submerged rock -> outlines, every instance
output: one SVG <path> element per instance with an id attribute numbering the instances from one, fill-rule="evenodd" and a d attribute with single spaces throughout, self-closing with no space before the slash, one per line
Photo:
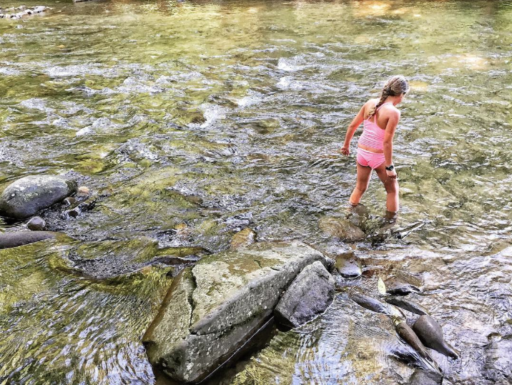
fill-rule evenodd
<path id="1" fill-rule="evenodd" d="M 319 251 L 299 242 L 290 243 L 257 243 L 237 251 L 230 251 L 203 258 L 195 267 L 186 269 L 175 281 L 157 316 L 143 338 L 150 362 L 161 367 L 164 372 L 172 378 L 181 382 L 198 382 L 222 364 L 270 319 L 282 293 L 305 267 L 317 261 L 327 264 L 326 258 Z"/>
<path id="2" fill-rule="evenodd" d="M 361 262 L 351 253 L 351 254 L 338 256 L 336 259 L 336 268 L 341 275 L 345 278 L 356 278 L 362 275 Z"/>
<path id="3" fill-rule="evenodd" d="M 498 334 L 491 337 L 490 341 L 485 350 L 485 367 L 486 377 L 499 384 L 506 384 L 512 377 L 512 335 L 506 335 L 502 336 Z"/>
<path id="4" fill-rule="evenodd" d="M 393 278 L 385 281 L 387 293 L 395 295 L 407 295 L 413 293 L 421 293 L 421 289 L 414 285 L 399 279 Z"/>
<path id="5" fill-rule="evenodd" d="M 456 359 L 459 358 L 459 354 L 444 340 L 442 329 L 435 319 L 427 315 L 421 315 L 416 321 L 413 326 L 413 329 L 421 340 L 425 346 L 435 350 L 442 354 Z"/>
<path id="6" fill-rule="evenodd" d="M 440 373 L 433 371 L 429 371 L 418 369 L 416 369 L 410 378 L 408 384 L 411 385 L 442 385 L 443 381 L 443 377 Z"/>
<path id="7" fill-rule="evenodd" d="M 0 197 L 0 213 L 5 216 L 17 219 L 22 219 L 34 215 L 40 210 L 48 207 L 55 203 L 60 201 L 76 191 L 77 186 L 75 182 L 59 176 L 54 176 L 39 175 L 25 177 L 10 184 L 3 192 Z"/>
<path id="8" fill-rule="evenodd" d="M 375 312 L 384 314 L 389 315 L 389 309 L 387 305 L 371 297 L 356 293 L 350 294 L 350 298 L 359 305 L 367 309 Z"/>
<path id="9" fill-rule="evenodd" d="M 316 262 L 304 268 L 300 274 L 296 277 L 279 302 L 274 312 L 277 320 L 286 327 L 297 327 L 311 320 L 326 310 L 333 301 L 335 284 L 334 279 L 321 262 Z"/>
<path id="10" fill-rule="evenodd" d="M 406 322 L 399 322 L 395 327 L 398 334 L 402 339 L 406 342 L 423 358 L 431 360 L 431 358 L 426 349 L 416 334 Z"/>
<path id="11" fill-rule="evenodd" d="M 386 303 L 387 302 L 394 305 L 411 312 L 420 315 L 428 315 L 428 313 L 421 305 L 400 297 L 389 297 L 387 298 L 386 299 Z"/>
<path id="12" fill-rule="evenodd" d="M 256 234 L 253 230 L 249 228 L 245 228 L 234 235 L 231 241 L 230 248 L 233 250 L 243 247 L 248 246 L 256 241 Z"/>
<path id="13" fill-rule="evenodd" d="M 358 227 L 349 221 L 348 219 L 331 217 L 325 217 L 319 220 L 319 226 L 322 231 L 327 235 L 337 238 L 344 241 L 351 242 L 362 241 L 365 237 L 365 233 Z"/>
<path id="14" fill-rule="evenodd" d="M 37 242 L 48 239 L 55 238 L 59 233 L 52 232 L 38 231 L 24 231 L 20 232 L 5 233 L 0 234 L 0 249 L 11 248 Z"/>
<path id="15" fill-rule="evenodd" d="M 37 216 L 32 218 L 31 218 L 27 224 L 27 228 L 30 230 L 35 231 L 40 231 L 45 229 L 46 223 L 41 217 Z"/>

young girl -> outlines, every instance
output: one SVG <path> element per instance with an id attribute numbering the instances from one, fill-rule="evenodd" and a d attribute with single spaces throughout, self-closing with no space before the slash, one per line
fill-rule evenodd
<path id="1" fill-rule="evenodd" d="M 357 160 L 357 184 L 350 197 L 350 205 L 357 206 L 368 186 L 372 170 L 375 170 L 383 183 L 387 193 L 387 210 L 393 214 L 399 211 L 399 201 L 397 175 L 393 163 L 393 137 L 400 118 L 400 112 L 396 107 L 403 99 L 409 89 L 408 81 L 402 76 L 392 76 L 387 82 L 382 91 L 380 99 L 372 99 L 365 103 L 357 115 L 349 125 L 346 135 L 344 145 L 341 149 L 341 154 L 350 155 L 350 143 L 359 125 L 364 121 L 364 130 L 358 141 Z"/>

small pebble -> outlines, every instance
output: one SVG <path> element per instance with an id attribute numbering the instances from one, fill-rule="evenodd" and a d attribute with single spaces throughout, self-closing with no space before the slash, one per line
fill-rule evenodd
<path id="1" fill-rule="evenodd" d="M 44 229 L 46 224 L 44 220 L 40 217 L 36 216 L 36 217 L 31 218 L 27 224 L 28 229 L 32 230 L 33 231 L 39 231 Z"/>
<path id="2" fill-rule="evenodd" d="M 66 206 L 70 206 L 74 204 L 76 201 L 76 199 L 72 197 L 68 197 L 63 200 L 63 201 Z"/>
<path id="3" fill-rule="evenodd" d="M 84 186 L 80 186 L 79 188 L 78 186 L 77 194 L 80 195 L 84 195 L 88 196 L 90 193 L 90 189 L 88 187 Z"/>

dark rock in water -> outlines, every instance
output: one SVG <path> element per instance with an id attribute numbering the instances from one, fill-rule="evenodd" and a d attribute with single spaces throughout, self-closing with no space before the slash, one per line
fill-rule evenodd
<path id="1" fill-rule="evenodd" d="M 352 254 L 350 255 L 344 255 L 336 257 L 336 268 L 341 275 L 346 278 L 356 278 L 362 275 L 361 262 Z"/>
<path id="2" fill-rule="evenodd" d="M 406 299 L 398 297 L 389 297 L 387 298 L 386 299 L 386 303 L 387 302 L 394 305 L 411 312 L 420 315 L 428 315 L 428 312 L 421 306 L 420 305 Z"/>
<path id="3" fill-rule="evenodd" d="M 199 382 L 225 362 L 259 330 L 271 317 L 282 293 L 305 267 L 317 261 L 326 262 L 326 258 L 318 251 L 300 242 L 276 243 L 257 243 L 241 249 L 208 256 L 204 258 L 192 268 L 187 268 L 176 278 L 158 314 L 146 333 L 143 339 L 150 362 L 159 365 L 166 374 L 180 383 Z"/>
<path id="4" fill-rule="evenodd" d="M 79 216 L 81 212 L 82 211 L 77 208 L 73 208 L 75 209 L 67 210 L 65 211 L 63 216 L 65 220 L 66 219 L 71 218 L 75 218 Z"/>
<path id="5" fill-rule="evenodd" d="M 0 196 L 0 213 L 5 216 L 18 219 L 22 219 L 34 215 L 40 210 L 48 207 L 55 203 L 60 201 L 76 191 L 76 182 L 57 176 L 51 176 L 39 175 L 25 177 L 14 182 L 7 187 Z"/>
<path id="6" fill-rule="evenodd" d="M 0 234 L 0 249 L 11 248 L 37 242 L 48 239 L 55 238 L 59 233 L 52 232 L 38 231 L 25 231 L 21 232 L 17 232 L 7 233 Z"/>
<path id="7" fill-rule="evenodd" d="M 409 380 L 408 385 L 442 385 L 443 381 L 443 377 L 442 374 L 434 371 L 429 371 L 418 369 L 412 374 Z"/>
<path id="8" fill-rule="evenodd" d="M 459 354 L 444 340 L 442 329 L 435 319 L 427 315 L 421 315 L 416 321 L 413 326 L 413 329 L 425 346 L 435 350 L 442 354 L 456 359 L 459 358 Z"/>
<path id="9" fill-rule="evenodd" d="M 311 320 L 326 310 L 333 301 L 335 283 L 334 279 L 321 262 L 316 262 L 304 268 L 300 274 L 295 279 L 286 291 L 276 307 L 274 313 L 277 321 L 283 325 L 289 327 L 297 327 Z"/>
<path id="10" fill-rule="evenodd" d="M 349 296 L 354 302 L 367 309 L 375 312 L 384 314 L 389 315 L 389 309 L 387 305 L 371 297 L 356 293 L 354 293 Z"/>
<path id="11" fill-rule="evenodd" d="M 344 241 L 351 242 L 362 241 L 365 237 L 365 233 L 358 227 L 351 223 L 348 219 L 331 217 L 325 217 L 319 220 L 319 227 L 326 235 L 337 238 Z"/>
<path id="12" fill-rule="evenodd" d="M 44 229 L 46 225 L 45 221 L 40 217 L 36 216 L 36 217 L 31 218 L 29 222 L 27 224 L 27 228 L 33 231 L 37 231 L 44 230 Z"/>
<path id="13" fill-rule="evenodd" d="M 398 334 L 401 338 L 405 341 L 423 358 L 431 360 L 431 358 L 427 351 L 425 347 L 420 340 L 413 330 L 408 326 L 406 322 L 399 322 L 395 327 Z"/>
<path id="14" fill-rule="evenodd" d="M 391 280 L 386 280 L 385 285 L 386 283 L 386 289 L 387 293 L 395 295 L 406 295 L 412 293 L 421 293 L 421 289 L 409 283 L 396 279 L 389 279 Z"/>

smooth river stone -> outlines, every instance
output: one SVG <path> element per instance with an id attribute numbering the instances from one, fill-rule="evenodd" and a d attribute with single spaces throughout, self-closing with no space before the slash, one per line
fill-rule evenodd
<path id="1" fill-rule="evenodd" d="M 46 223 L 41 217 L 37 216 L 32 218 L 31 218 L 27 224 L 27 228 L 30 230 L 35 231 L 40 231 L 45 229 Z"/>
<path id="2" fill-rule="evenodd" d="M 325 266 L 329 266 L 329 261 L 318 251 L 300 242 L 289 243 L 257 243 L 235 251 L 228 251 L 203 258 L 195 267 L 185 269 L 175 280 L 158 314 L 143 338 L 150 362 L 160 366 L 167 375 L 180 383 L 197 382 L 203 379 L 225 361 L 250 338 L 270 319 L 282 293 L 305 267 L 319 260 Z"/>
<path id="3" fill-rule="evenodd" d="M 12 232 L 0 234 L 0 249 L 12 248 L 28 244 L 37 242 L 48 239 L 54 238 L 60 233 L 41 231 L 23 231 L 21 232 Z"/>
<path id="4" fill-rule="evenodd" d="M 12 183 L 6 187 L 0 197 L 0 214 L 9 217 L 17 219 L 23 219 L 34 215 L 40 210 L 48 207 L 57 202 L 62 200 L 76 191 L 77 186 L 76 182 L 57 176 L 36 175 L 38 176 L 27 176 Z"/>

